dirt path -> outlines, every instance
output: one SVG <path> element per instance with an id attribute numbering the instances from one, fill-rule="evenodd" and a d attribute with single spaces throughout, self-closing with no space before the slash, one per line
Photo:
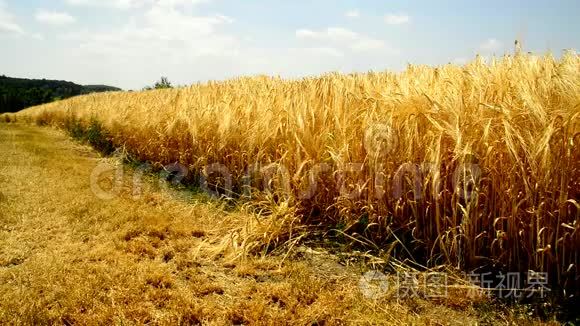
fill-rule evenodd
<path id="1" fill-rule="evenodd" d="M 231 261 L 224 254 L 229 230 L 252 217 L 240 211 L 225 211 L 219 204 L 197 195 L 179 199 L 151 178 L 144 183 L 141 195 L 135 196 L 132 171 L 125 171 L 123 181 L 112 195 L 95 193 L 95 188 L 109 189 L 113 183 L 113 171 L 95 175 L 95 169 L 114 165 L 116 160 L 102 158 L 87 147 L 76 144 L 58 131 L 22 125 L 0 124 L 0 324 L 270 324 L 274 325 L 289 324 L 307 325 L 318 324 L 473 324 L 486 317 L 472 307 L 453 308 L 418 298 L 402 301 L 387 297 L 379 300 L 366 299 L 359 289 L 360 272 L 343 267 L 324 256 L 308 255 L 283 261 L 281 257 L 250 257 Z M 491 321 L 502 321 L 495 315 Z"/>

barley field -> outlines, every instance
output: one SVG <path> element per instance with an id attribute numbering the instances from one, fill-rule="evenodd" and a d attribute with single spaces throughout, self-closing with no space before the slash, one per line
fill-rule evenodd
<path id="1" fill-rule="evenodd" d="M 546 272 L 551 284 L 567 290 L 567 294 L 579 292 L 580 255 L 580 57 L 571 51 L 558 58 L 521 53 L 485 61 L 481 56 L 464 66 L 448 65 L 434 67 L 409 65 L 402 73 L 378 72 L 346 75 L 337 73 L 297 80 L 260 76 L 199 84 L 177 89 L 87 95 L 28 109 L 3 119 L 30 122 L 67 129 L 98 129 L 101 136 L 134 159 L 152 164 L 158 169 L 179 163 L 185 182 L 199 185 L 215 195 L 231 197 L 253 207 L 265 219 L 253 229 L 242 232 L 249 252 L 310 236 L 329 237 L 341 235 L 367 248 L 410 260 L 429 267 L 446 264 L 470 271 L 479 268 L 497 271 Z"/>

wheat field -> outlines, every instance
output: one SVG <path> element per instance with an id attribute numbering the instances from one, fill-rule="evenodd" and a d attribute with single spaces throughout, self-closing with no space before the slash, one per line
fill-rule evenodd
<path id="1" fill-rule="evenodd" d="M 86 128 L 95 121 L 102 127 L 109 142 L 139 160 L 160 167 L 178 163 L 189 170 L 185 182 L 199 183 L 217 194 L 235 198 L 254 206 L 264 217 L 275 216 L 278 228 L 259 229 L 275 235 L 255 238 L 283 242 L 309 231 L 331 231 L 323 235 L 341 234 L 373 248 L 430 266 L 449 264 L 467 270 L 485 266 L 505 271 L 532 271 L 548 273 L 551 282 L 572 293 L 579 291 L 580 259 L 580 56 L 570 51 L 558 59 L 550 55 L 538 56 L 523 53 L 485 61 L 481 56 L 462 67 L 450 64 L 438 67 L 410 66 L 401 73 L 379 72 L 347 75 L 334 73 L 315 78 L 292 80 L 262 76 L 199 84 L 177 89 L 86 95 L 21 111 L 5 120 L 27 121 L 70 129 L 72 124 Z"/>

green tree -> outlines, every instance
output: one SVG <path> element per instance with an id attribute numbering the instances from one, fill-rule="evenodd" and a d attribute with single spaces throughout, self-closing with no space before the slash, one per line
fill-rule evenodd
<path id="1" fill-rule="evenodd" d="M 154 88 L 157 89 L 164 89 L 173 88 L 172 84 L 169 81 L 167 77 L 161 77 L 161 79 L 155 83 Z"/>

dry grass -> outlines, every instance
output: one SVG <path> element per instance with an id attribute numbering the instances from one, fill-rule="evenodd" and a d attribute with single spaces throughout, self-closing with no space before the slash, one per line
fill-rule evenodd
<path id="1" fill-rule="evenodd" d="M 157 179 L 149 178 L 144 182 L 141 196 L 134 197 L 132 171 L 128 169 L 115 198 L 101 201 L 90 189 L 90 173 L 101 164 L 116 164 L 115 159 L 103 159 L 90 149 L 68 141 L 65 136 L 55 131 L 15 124 L 0 127 L 0 224 L 0 323 L 36 325 L 61 324 L 99 325 L 106 324 L 201 324 L 216 325 L 247 324 L 269 325 L 358 324 L 423 324 L 427 325 L 492 323 L 531 324 L 536 322 L 510 310 L 499 311 L 485 300 L 469 299 L 461 292 L 443 300 L 431 301 L 421 297 L 397 300 L 391 293 L 375 300 L 363 298 L 358 286 L 361 271 L 337 263 L 333 256 L 309 249 L 300 251 L 302 258 L 277 256 L 264 257 L 248 255 L 234 261 L 219 239 L 228 238 L 232 230 L 238 230 L 257 217 L 238 210 L 224 210 L 222 204 L 199 195 L 191 196 L 158 185 Z M 113 175 L 103 174 L 99 183 L 113 185 Z"/>
<path id="2" fill-rule="evenodd" d="M 333 74 L 295 81 L 259 77 L 207 83 L 179 89 L 129 93 L 113 93 L 83 96 L 26 110 L 17 114 L 17 119 L 63 127 L 78 118 L 86 126 L 92 118 L 100 123 L 115 146 L 125 148 L 132 156 L 159 166 L 179 162 L 190 169 L 192 182 L 213 163 L 220 163 L 232 174 L 232 188 L 228 195 L 241 194 L 252 186 L 253 202 L 267 214 L 280 216 L 258 232 L 239 230 L 248 241 L 239 241 L 250 252 L 281 243 L 300 235 L 293 228 L 307 225 L 310 230 L 339 229 L 349 235 L 385 248 L 394 241 L 401 244 L 393 252 L 411 256 L 428 266 L 447 264 L 469 270 L 481 266 L 491 266 L 506 271 L 533 271 L 549 273 L 551 283 L 568 289 L 568 294 L 579 292 L 580 236 L 580 151 L 577 143 L 580 130 L 580 56 L 571 52 L 558 59 L 521 54 L 505 57 L 486 64 L 479 58 L 463 67 L 447 65 L 438 68 L 411 66 L 401 74 L 377 73 L 349 75 Z M 224 180 L 211 175 L 209 183 L 225 188 Z M 269 180 L 275 185 L 273 194 L 264 190 Z M 251 184 L 244 183 L 245 174 L 253 176 Z M 313 181 L 317 191 L 305 192 Z"/>

